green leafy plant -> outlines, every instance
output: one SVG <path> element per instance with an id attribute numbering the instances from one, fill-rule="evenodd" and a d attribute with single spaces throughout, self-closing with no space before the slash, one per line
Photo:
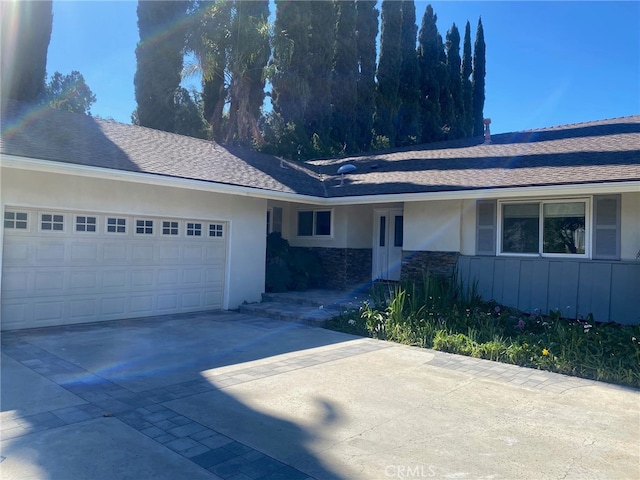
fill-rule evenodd
<path id="1" fill-rule="evenodd" d="M 640 326 L 627 326 L 610 323 L 597 323 L 591 314 L 585 318 L 569 319 L 561 310 L 551 310 L 547 316 L 536 310 L 531 315 L 495 303 L 483 301 L 477 291 L 477 285 L 465 286 L 454 279 L 444 279 L 427 275 L 421 282 L 402 284 L 378 284 L 374 286 L 371 303 L 364 304 L 359 310 L 346 313 L 336 322 L 330 322 L 329 327 L 351 333 L 449 352 L 636 387 L 640 387 Z"/>

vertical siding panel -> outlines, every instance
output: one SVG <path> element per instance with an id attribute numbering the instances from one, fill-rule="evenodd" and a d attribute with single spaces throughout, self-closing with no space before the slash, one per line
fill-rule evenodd
<path id="1" fill-rule="evenodd" d="M 610 320 L 624 324 L 640 324 L 640 264 L 613 264 L 612 266 L 611 297 L 611 307 Z"/>
<path id="2" fill-rule="evenodd" d="M 549 261 L 549 271 L 547 287 L 548 290 L 547 295 L 548 300 L 547 309 L 552 310 L 563 309 L 561 293 L 562 277 L 562 261 Z"/>
<path id="3" fill-rule="evenodd" d="M 580 266 L 577 313 L 585 318 L 589 313 L 593 314 L 596 321 L 609 321 L 610 300 L 611 288 L 611 263 L 599 263 L 581 262 Z"/>
<path id="4" fill-rule="evenodd" d="M 492 294 L 491 298 L 497 302 L 502 304 L 504 296 L 503 292 L 505 268 L 505 261 L 503 258 L 495 259 L 495 264 L 493 274 L 492 290 Z"/>
<path id="5" fill-rule="evenodd" d="M 521 260 L 509 258 L 505 261 L 503 294 L 503 303 L 508 306 L 513 307 L 517 307 L 518 305 L 519 287 L 520 271 Z"/>
<path id="6" fill-rule="evenodd" d="M 560 308 L 562 309 L 563 315 L 569 318 L 575 318 L 577 310 L 578 289 L 579 275 L 579 262 L 573 261 L 562 261 L 562 272 L 560 288 Z"/>
<path id="7" fill-rule="evenodd" d="M 465 286 L 468 284 L 470 275 L 470 265 L 473 259 L 472 257 L 464 256 L 460 255 L 458 258 L 457 268 L 458 282 L 463 282 Z"/>
<path id="8" fill-rule="evenodd" d="M 519 291 L 517 308 L 526 312 L 530 312 L 532 309 L 531 304 L 533 273 L 533 267 L 534 261 L 528 260 L 522 260 L 520 265 L 519 280 Z"/>
<path id="9" fill-rule="evenodd" d="M 531 300 L 531 305 L 532 311 L 539 310 L 539 312 L 544 314 L 548 313 L 549 307 L 548 289 L 549 279 L 549 261 L 545 259 L 543 260 L 537 260 L 533 261 Z"/>
<path id="10" fill-rule="evenodd" d="M 479 264 L 480 269 L 478 277 L 478 286 L 479 292 L 483 299 L 488 300 L 494 299 L 493 283 L 495 264 L 495 258 L 487 257 L 479 258 Z"/>

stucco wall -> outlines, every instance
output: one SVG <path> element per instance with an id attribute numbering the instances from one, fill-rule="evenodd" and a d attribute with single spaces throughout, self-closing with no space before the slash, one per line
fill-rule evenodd
<path id="1" fill-rule="evenodd" d="M 624 260 L 635 260 L 640 250 L 640 192 L 635 193 L 627 193 L 622 195 L 621 202 L 621 258 Z"/>
<path id="2" fill-rule="evenodd" d="M 404 241 L 403 250 L 410 251 L 426 251 L 459 252 L 461 247 L 461 211 L 464 203 L 459 200 L 446 200 L 444 201 L 416 202 L 406 203 L 404 207 Z"/>
<path id="3" fill-rule="evenodd" d="M 2 169 L 0 188 L 0 206 L 10 205 L 52 209 L 60 209 L 101 213 L 136 213 L 146 215 L 217 220 L 229 222 L 227 285 L 225 295 L 225 308 L 235 308 L 244 301 L 250 302 L 259 301 L 264 290 L 264 269 L 255 266 L 265 264 L 266 241 L 265 230 L 266 200 L 254 198 L 186 189 L 111 180 L 18 170 Z"/>

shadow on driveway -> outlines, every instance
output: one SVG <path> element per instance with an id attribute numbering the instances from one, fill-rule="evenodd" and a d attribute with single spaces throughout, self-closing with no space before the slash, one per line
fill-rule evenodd
<path id="1" fill-rule="evenodd" d="M 341 421 L 341 413 L 329 398 L 310 394 L 303 399 L 309 406 L 309 422 L 303 425 L 251 407 L 224 390 L 231 387 L 326 361 L 332 355 L 345 356 L 351 337 L 334 332 L 222 312 L 7 332 L 2 335 L 2 448 L 0 470 L 3 478 L 90 478 L 94 479 L 133 478 L 215 478 L 270 479 L 343 478 L 317 457 L 310 447 L 324 431 Z M 304 472 L 290 464 L 304 465 Z"/>

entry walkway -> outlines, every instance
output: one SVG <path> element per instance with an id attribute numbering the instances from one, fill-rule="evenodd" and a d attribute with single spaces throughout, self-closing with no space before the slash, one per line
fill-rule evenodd
<path id="1" fill-rule="evenodd" d="M 221 312 L 2 333 L 2 372 L 0 477 L 10 479 L 228 479 L 239 480 L 278 479 L 494 478 L 640 478 L 640 393 L 636 390 L 514 366 L 351 336 L 318 328 L 232 312 Z"/>

